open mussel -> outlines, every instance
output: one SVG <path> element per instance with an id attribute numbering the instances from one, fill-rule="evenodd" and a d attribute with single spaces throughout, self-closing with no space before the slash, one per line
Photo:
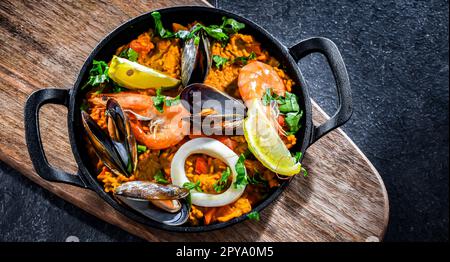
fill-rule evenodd
<path id="1" fill-rule="evenodd" d="M 242 134 L 242 125 L 246 112 L 246 107 L 242 102 L 215 88 L 201 83 L 193 83 L 184 88 L 180 94 L 183 104 L 190 112 L 189 120 L 191 124 L 192 129 L 197 130 L 201 127 L 202 133 L 209 135 L 234 135 L 232 134 L 238 135 Z"/>
<path id="2" fill-rule="evenodd" d="M 106 106 L 106 117 L 108 134 L 104 132 L 90 116 L 86 112 L 82 111 L 82 121 L 88 137 L 98 157 L 113 173 L 124 175 L 128 177 L 132 175 L 136 169 L 138 160 L 137 155 L 137 146 L 136 141 L 131 131 L 127 116 L 115 99 L 108 99 Z"/>
<path id="3" fill-rule="evenodd" d="M 186 222 L 189 216 L 190 206 L 186 199 L 189 194 L 189 190 L 172 185 L 163 185 L 147 181 L 130 181 L 123 184 L 116 188 L 114 195 L 118 200 L 145 216 L 153 220 L 172 226 L 180 225 Z M 163 213 L 161 210 L 167 211 Z"/>
<path id="4" fill-rule="evenodd" d="M 203 83 L 212 65 L 212 58 L 211 53 L 210 42 L 207 36 L 200 30 L 196 35 L 196 36 L 189 39 L 185 42 L 182 54 L 181 61 L 181 81 L 184 87 L 192 83 Z M 195 31 L 195 28 L 191 29 Z"/>
<path id="5" fill-rule="evenodd" d="M 115 174 L 129 177 L 135 173 L 138 159 L 137 154 L 137 146 L 136 141 L 131 131 L 128 118 L 124 111 L 116 100 L 110 98 L 106 104 L 106 112 L 107 132 L 104 132 L 100 126 L 90 117 L 88 113 L 82 111 L 82 121 L 88 137 L 99 159 Z M 115 189 L 114 195 L 119 201 L 141 214 L 153 220 L 169 225 L 180 225 L 186 222 L 189 216 L 189 211 L 190 207 L 185 198 L 189 195 L 189 190 L 172 185 L 162 185 L 147 181 L 133 181 L 124 183 Z"/>

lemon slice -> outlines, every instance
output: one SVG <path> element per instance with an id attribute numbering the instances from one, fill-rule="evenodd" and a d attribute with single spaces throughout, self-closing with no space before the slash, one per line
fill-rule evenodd
<path id="1" fill-rule="evenodd" d="M 161 88 L 166 89 L 176 87 L 180 84 L 180 80 L 168 76 L 163 73 L 140 64 L 117 56 L 113 56 L 108 71 L 108 75 L 113 81 L 122 86 L 131 89 L 140 89 Z"/>
<path id="2" fill-rule="evenodd" d="M 265 167 L 278 174 L 286 176 L 292 176 L 299 173 L 301 169 L 301 164 L 296 161 L 280 137 L 277 130 L 271 123 L 264 111 L 262 103 L 259 99 L 255 99 L 248 104 L 248 113 L 243 125 L 244 135 L 248 143 L 249 149 L 253 154 Z"/>

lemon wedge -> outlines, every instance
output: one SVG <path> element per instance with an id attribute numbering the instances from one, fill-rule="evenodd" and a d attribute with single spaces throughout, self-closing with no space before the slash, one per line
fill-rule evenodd
<path id="1" fill-rule="evenodd" d="M 168 76 L 163 73 L 140 64 L 117 56 L 113 56 L 109 68 L 108 72 L 108 76 L 115 82 L 121 86 L 131 89 L 140 89 L 161 88 L 166 89 L 178 86 L 181 81 L 175 78 Z"/>
<path id="2" fill-rule="evenodd" d="M 280 137 L 276 128 L 272 125 L 263 108 L 263 105 L 259 99 L 253 99 L 248 105 L 248 113 L 243 125 L 244 135 L 248 143 L 249 149 L 253 154 L 265 167 L 278 174 L 286 176 L 292 176 L 299 173 L 301 169 L 301 164 L 296 161 Z"/>

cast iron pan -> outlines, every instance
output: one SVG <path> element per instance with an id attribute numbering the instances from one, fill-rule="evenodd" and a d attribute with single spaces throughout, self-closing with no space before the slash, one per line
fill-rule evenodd
<path id="1" fill-rule="evenodd" d="M 80 116 L 80 105 L 84 95 L 80 88 L 87 79 L 89 69 L 93 59 L 108 61 L 118 47 L 127 43 L 149 28 L 154 28 L 154 22 L 149 12 L 128 21 L 121 25 L 102 40 L 92 52 L 85 62 L 72 89 L 45 89 L 39 90 L 30 95 L 25 106 L 25 123 L 26 139 L 30 156 L 36 172 L 43 178 L 49 181 L 66 183 L 93 190 L 114 208 L 132 219 L 149 226 L 170 231 L 187 232 L 201 232 L 223 228 L 237 223 L 246 219 L 245 215 L 226 222 L 203 226 L 168 226 L 151 220 L 121 205 L 109 194 L 104 191 L 102 186 L 96 179 L 95 169 L 87 155 L 85 145 L 81 135 L 84 132 Z M 184 24 L 190 23 L 195 20 L 208 24 L 220 24 L 223 16 L 230 17 L 246 24 L 246 28 L 241 32 L 252 34 L 270 54 L 279 60 L 286 68 L 286 72 L 292 77 L 296 84 L 292 91 L 299 97 L 299 103 L 304 112 L 302 120 L 302 127 L 297 134 L 297 146 L 293 150 L 300 151 L 304 154 L 307 148 L 325 134 L 345 123 L 350 117 L 352 113 L 352 103 L 350 85 L 346 69 L 339 51 L 334 43 L 328 39 L 320 37 L 316 37 L 304 40 L 288 48 L 284 46 L 269 33 L 254 23 L 238 15 L 222 10 L 213 8 L 193 6 L 175 7 L 159 10 L 167 28 L 173 22 Z M 68 130 L 72 150 L 79 169 L 77 174 L 70 174 L 50 166 L 46 159 L 41 141 L 38 117 L 40 107 L 46 104 L 59 104 L 68 107 Z M 324 123 L 319 126 L 314 126 L 312 122 L 311 103 L 307 85 L 297 65 L 298 61 L 307 55 L 315 52 L 324 54 L 336 81 L 338 108 L 334 115 Z M 260 211 L 276 199 L 289 183 L 290 180 L 286 180 L 253 210 Z"/>

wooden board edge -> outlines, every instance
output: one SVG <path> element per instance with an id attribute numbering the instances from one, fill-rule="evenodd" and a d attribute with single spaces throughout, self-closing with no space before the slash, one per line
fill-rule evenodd
<path id="1" fill-rule="evenodd" d="M 382 188 L 382 191 L 384 203 L 383 228 L 383 229 L 379 238 L 381 240 L 383 239 L 387 230 L 387 227 L 389 223 L 390 207 L 389 199 L 386 187 L 383 180 L 381 176 L 375 167 L 372 163 L 362 151 L 355 143 L 341 128 L 338 128 L 334 131 L 341 133 L 350 143 L 356 150 L 356 151 L 364 160 L 372 171 L 376 177 Z M 326 119 L 330 118 L 328 114 L 312 99 L 311 100 L 312 105 L 315 111 L 316 110 L 321 114 L 323 114 Z"/>

